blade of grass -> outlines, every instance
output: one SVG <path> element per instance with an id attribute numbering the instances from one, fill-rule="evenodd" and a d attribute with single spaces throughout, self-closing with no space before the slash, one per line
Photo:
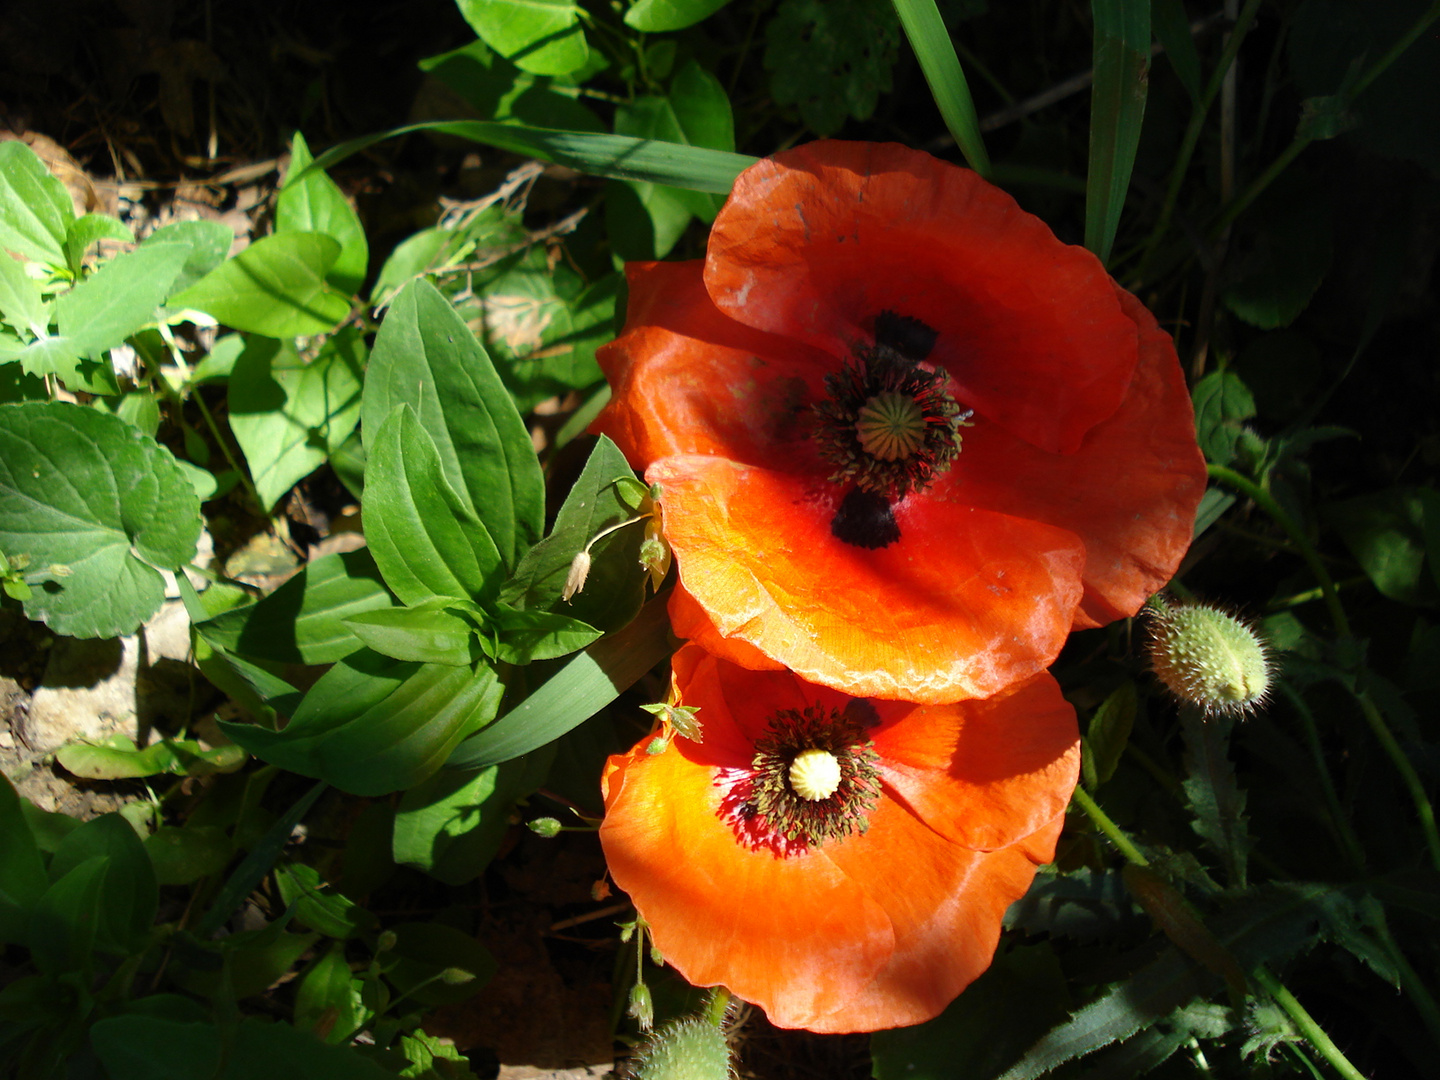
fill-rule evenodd
<path id="1" fill-rule="evenodd" d="M 1150 48 L 1150 0 L 1092 0 L 1094 27 L 1094 77 L 1092 91 L 1086 209 L 1085 246 L 1105 263 L 1109 260 L 1128 189 L 1140 135 L 1146 101 Z"/>
<path id="2" fill-rule="evenodd" d="M 758 160 L 750 156 L 692 146 L 624 136 L 548 129 L 481 121 L 434 121 L 403 126 L 344 142 L 319 155 L 308 169 L 324 169 L 379 142 L 413 132 L 426 131 L 447 134 L 558 164 L 592 175 L 649 182 L 711 193 L 728 194 L 736 176 Z"/>
<path id="3" fill-rule="evenodd" d="M 970 167 L 984 177 L 990 174 L 990 163 L 979 128 L 979 123 L 966 79 L 954 47 L 934 0 L 893 0 L 895 8 L 945 122 Z"/>

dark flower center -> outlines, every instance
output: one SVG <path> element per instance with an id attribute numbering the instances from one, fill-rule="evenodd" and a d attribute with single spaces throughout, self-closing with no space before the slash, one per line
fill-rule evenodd
<path id="1" fill-rule="evenodd" d="M 828 841 L 836 842 L 868 828 L 868 817 L 879 795 L 877 756 L 865 732 L 874 722 L 873 709 L 857 699 L 844 712 L 816 705 L 800 710 L 783 710 L 772 715 L 766 733 L 755 742 L 755 755 L 748 770 L 719 778 L 727 788 L 721 807 L 741 841 L 753 849 L 767 848 L 780 857 L 801 854 Z"/>
<path id="2" fill-rule="evenodd" d="M 815 436 L 822 457 L 833 466 L 831 482 L 853 485 L 832 522 L 832 532 L 842 541 L 866 548 L 882 548 L 900 537 L 890 506 L 911 493 L 921 492 L 952 465 L 960 450 L 959 430 L 968 417 L 945 388 L 946 372 L 921 365 L 932 350 L 938 333 L 919 320 L 887 311 L 877 316 L 874 347 L 858 349 L 853 360 L 824 379 L 828 396 L 815 406 L 818 421 Z"/>

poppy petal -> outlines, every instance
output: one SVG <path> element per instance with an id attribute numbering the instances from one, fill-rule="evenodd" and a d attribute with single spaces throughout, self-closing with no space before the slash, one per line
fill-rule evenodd
<path id="1" fill-rule="evenodd" d="M 1136 362 L 1134 325 L 1121 311 L 1105 268 L 1089 251 L 1061 243 L 1043 222 L 1020 209 L 1013 199 L 972 172 L 898 145 L 819 141 L 773 156 L 742 173 L 712 228 L 705 264 L 705 283 L 716 306 L 732 318 L 761 330 L 803 341 L 843 358 L 873 335 L 874 319 L 885 310 L 920 320 L 939 334 L 929 358 L 952 374 L 961 403 L 1036 446 L 1051 451 L 1076 450 L 1087 431 L 1118 408 Z"/>
<path id="2" fill-rule="evenodd" d="M 936 833 L 962 846 L 987 852 L 1006 847 L 1044 827 L 1065 809 L 1079 770 L 1079 737 L 1074 708 L 1062 696 L 1057 682 L 1047 672 L 1002 695 L 948 706 L 921 706 L 908 716 L 908 722 L 884 726 L 875 736 L 875 747 L 883 763 L 882 775 L 890 794 Z"/>
<path id="3" fill-rule="evenodd" d="M 1138 299 L 1116 288 L 1121 304 L 1140 332 L 1141 353 L 1134 380 L 1120 410 L 1090 432 L 1076 454 L 1047 454 L 988 424 L 967 431 L 959 465 L 936 486 L 935 495 L 1061 527 L 1079 536 L 1086 546 L 1085 589 L 1075 628 L 1095 627 L 1133 614 L 1173 576 L 1191 542 L 1196 510 L 1206 487 L 1205 463 L 1196 443 L 1190 398 L 1172 343 Z"/>
<path id="4" fill-rule="evenodd" d="M 706 718 L 707 741 L 699 746 L 678 737 L 665 753 L 647 756 L 642 747 L 612 761 L 605 819 L 599 831 L 611 875 L 645 917 L 658 950 L 695 986 L 725 985 L 743 999 L 760 1004 L 777 1023 L 800 1028 L 858 994 L 889 957 L 894 944 L 888 916 L 859 886 L 816 851 L 787 858 L 741 846 L 719 811 L 719 792 L 704 748 L 724 721 L 713 712 Z"/>
<path id="5" fill-rule="evenodd" d="M 826 849 L 827 857 L 854 881 L 863 883 L 889 917 L 895 944 L 888 960 L 862 992 L 822 1017 L 812 1018 L 803 1026 L 818 1032 L 854 1032 L 917 1024 L 933 1018 L 990 966 L 1006 909 L 1026 892 L 1039 862 L 1050 860 L 1063 823 L 1063 813 L 1047 823 L 1025 844 L 986 853 L 959 851 L 896 805 L 881 800 L 863 844 L 845 844 Z M 903 873 L 903 887 L 897 881 L 897 873 Z"/>
<path id="6" fill-rule="evenodd" d="M 643 469 L 656 459 L 678 453 L 707 453 L 758 463 L 779 452 L 792 461 L 798 452 L 816 458 L 805 429 L 797 420 L 823 388 L 823 375 L 833 362 L 799 342 L 767 334 L 731 320 L 714 307 L 703 285 L 702 262 L 628 264 L 626 268 L 630 299 L 626 328 L 619 338 L 599 349 L 596 356 L 612 387 L 612 397 L 590 428 L 613 439 L 636 467 Z"/>
<path id="7" fill-rule="evenodd" d="M 682 582 L 722 636 L 739 638 L 807 679 L 858 696 L 938 703 L 988 696 L 1045 668 L 1062 646 L 1080 596 L 1084 550 L 1075 535 L 1045 524 L 915 496 L 894 506 L 901 540 L 873 550 L 840 541 L 831 531 L 836 514 L 834 493 L 815 489 L 803 478 L 700 455 L 681 455 L 660 460 L 647 471 L 647 479 L 661 485 L 667 538 L 675 551 Z"/>

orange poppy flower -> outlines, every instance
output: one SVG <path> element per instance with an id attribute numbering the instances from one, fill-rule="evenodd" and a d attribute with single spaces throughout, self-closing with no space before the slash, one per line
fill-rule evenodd
<path id="1" fill-rule="evenodd" d="M 602 783 L 607 811 L 599 833 L 611 874 L 632 899 L 665 959 L 694 985 L 720 985 L 762 1007 L 776 1025 L 828 1032 L 868 1031 L 922 1022 L 935 1016 L 990 964 L 1006 908 L 1027 890 L 1038 864 L 1051 859 L 1080 761 L 1075 714 L 1047 673 L 988 699 L 938 706 L 855 698 L 803 681 L 792 673 L 743 669 L 687 643 L 674 657 L 674 686 L 683 705 L 698 706 L 701 741 L 674 734 L 667 750 L 650 755 L 648 740 L 608 762 Z"/>
<path id="2" fill-rule="evenodd" d="M 1205 478 L 1188 395 L 1171 342 L 1139 302 L 1116 286 L 1092 254 L 1057 240 L 1045 225 L 973 173 L 896 145 L 819 141 L 747 169 L 714 224 L 704 261 L 632 265 L 626 330 L 599 354 L 614 393 L 596 423 L 661 490 L 666 529 L 680 572 L 671 617 L 678 632 L 742 665 L 792 671 L 855 695 L 941 703 L 986 696 L 1046 668 L 1074 627 L 1096 626 L 1133 612 L 1172 575 L 1188 545 Z"/>

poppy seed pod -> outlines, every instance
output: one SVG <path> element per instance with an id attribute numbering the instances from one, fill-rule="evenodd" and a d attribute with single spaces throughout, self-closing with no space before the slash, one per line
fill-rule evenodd
<path id="1" fill-rule="evenodd" d="M 733 1075 L 728 1045 L 720 1027 L 701 1018 L 691 1017 L 667 1022 L 658 1029 L 640 1052 L 634 1074 L 637 1080 L 727 1080 Z"/>
<path id="2" fill-rule="evenodd" d="M 1241 714 L 1252 710 L 1265 700 L 1270 685 L 1271 663 L 1267 648 L 1252 629 L 1237 617 L 1212 607 L 1197 605 L 1171 605 L 1156 597 L 1148 607 L 1151 634 L 1149 657 L 1156 676 L 1180 699 L 1203 709 L 1208 714 Z"/>

